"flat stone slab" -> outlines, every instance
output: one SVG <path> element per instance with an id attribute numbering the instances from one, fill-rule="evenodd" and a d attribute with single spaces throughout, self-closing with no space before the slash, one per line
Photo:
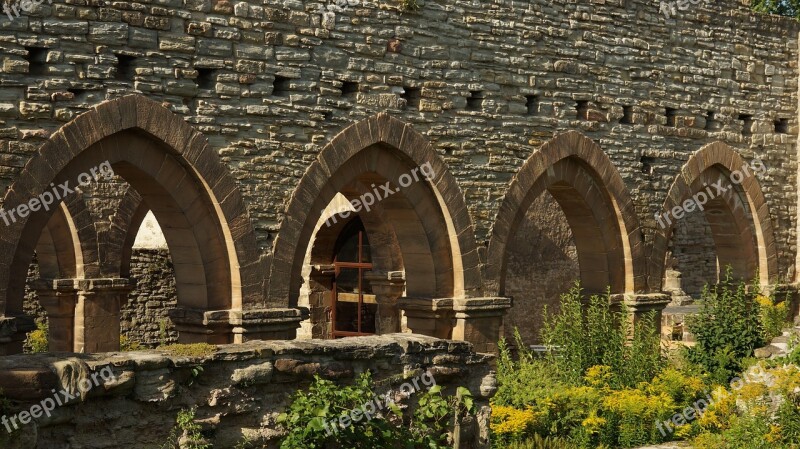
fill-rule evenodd
<path id="1" fill-rule="evenodd" d="M 689 443 L 685 442 L 669 442 L 671 443 L 666 443 L 659 445 L 655 445 L 638 448 L 636 449 L 692 449 L 692 447 Z"/>

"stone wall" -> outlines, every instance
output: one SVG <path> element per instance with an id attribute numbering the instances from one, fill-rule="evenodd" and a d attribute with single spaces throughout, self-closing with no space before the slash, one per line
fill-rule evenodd
<path id="1" fill-rule="evenodd" d="M 281 434 L 276 423 L 277 415 L 285 410 L 290 395 L 299 389 L 307 388 L 314 373 L 341 383 L 351 382 L 357 374 L 370 370 L 382 391 L 395 390 L 404 382 L 403 376 L 411 378 L 428 370 L 447 395 L 453 395 L 457 386 L 467 386 L 476 399 L 477 417 L 464 418 L 459 430 L 461 448 L 488 448 L 488 400 L 496 391 L 496 381 L 490 366 L 491 356 L 474 354 L 469 343 L 448 341 L 407 334 L 396 334 L 387 336 L 304 342 L 290 341 L 253 342 L 219 347 L 213 355 L 187 358 L 156 351 L 83 355 L 67 359 L 47 355 L 33 356 L 12 356 L 0 358 L 0 387 L 14 403 L 14 414 L 52 395 L 51 390 L 74 389 L 82 381 L 111 366 L 116 380 L 104 381 L 72 405 L 55 408 L 51 418 L 38 420 L 12 435 L 15 441 L 1 446 L 10 449 L 69 447 L 87 449 L 160 447 L 168 438 L 178 411 L 197 407 L 196 417 L 209 441 L 217 448 L 232 448 L 247 436 L 253 447 L 276 448 Z M 411 405 L 413 398 L 399 403 Z"/>
<path id="2" fill-rule="evenodd" d="M 137 282 L 136 288 L 128 295 L 128 303 L 122 308 L 121 319 L 121 331 L 130 341 L 134 341 L 149 347 L 177 342 L 177 333 L 174 327 L 174 323 L 168 318 L 168 312 L 177 306 L 177 296 L 174 271 L 168 250 L 162 249 L 149 249 L 135 248 L 132 253 L 131 264 L 131 275 Z"/>
<path id="3" fill-rule="evenodd" d="M 168 0 L 102 3 L 74 0 L 41 5 L 32 13 L 0 22 L 4 40 L 0 44 L 0 191 L 6 190 L 41 143 L 68 120 L 104 100 L 136 91 L 164 103 L 203 133 L 234 175 L 244 196 L 263 253 L 268 253 L 283 217 L 285 202 L 322 146 L 347 125 L 382 110 L 412 125 L 431 140 L 456 177 L 467 199 L 479 242 L 486 240 L 499 204 L 512 177 L 535 148 L 563 130 L 578 130 L 598 142 L 622 174 L 649 241 L 656 226 L 653 218 L 682 164 L 703 145 L 721 139 L 749 158 L 759 155 L 772 170 L 759 182 L 765 190 L 778 244 L 780 277 L 787 277 L 794 264 L 795 243 L 798 24 L 788 19 L 753 15 L 744 1 L 707 2 L 667 20 L 652 0 L 612 0 L 593 3 L 540 0 L 518 1 L 426 1 L 420 12 L 401 12 L 393 1 L 363 4 L 335 13 L 320 14 L 322 3 L 286 0 L 262 4 L 256 1 Z"/>
<path id="4" fill-rule="evenodd" d="M 514 329 L 518 329 L 523 341 L 528 344 L 539 343 L 545 307 L 549 313 L 556 313 L 560 308 L 560 295 L 568 290 L 580 277 L 576 249 L 572 233 L 564 215 L 557 203 L 550 194 L 544 193 L 532 204 L 512 243 L 508 264 L 506 293 L 513 298 L 513 313 L 507 314 L 504 324 L 505 337 L 513 341 Z"/>

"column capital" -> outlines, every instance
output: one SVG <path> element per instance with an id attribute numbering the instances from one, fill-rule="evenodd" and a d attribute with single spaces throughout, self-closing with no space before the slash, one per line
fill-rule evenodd
<path id="1" fill-rule="evenodd" d="M 81 293 L 128 293 L 136 287 L 136 281 L 129 278 L 99 278 L 95 279 L 75 279 L 75 287 L 83 292 Z"/>
<path id="2" fill-rule="evenodd" d="M 626 293 L 622 295 L 613 295 L 612 300 L 620 300 L 635 313 L 645 313 L 652 310 L 659 311 L 663 310 L 672 300 L 671 295 L 667 293 L 650 293 L 646 294 Z"/>
<path id="3" fill-rule="evenodd" d="M 456 313 L 457 318 L 462 315 L 466 317 L 469 316 L 501 316 L 505 314 L 507 309 L 512 308 L 512 299 L 507 297 L 483 297 L 481 298 L 462 298 L 453 300 L 453 309 Z"/>
<path id="4" fill-rule="evenodd" d="M 176 324 L 176 329 L 184 334 L 184 341 L 196 340 L 219 343 L 224 341 L 228 342 L 239 343 L 250 340 L 263 339 L 294 339 L 301 322 L 308 318 L 309 313 L 307 308 L 288 308 L 237 310 L 224 310 L 208 311 L 179 307 L 169 312 L 170 319 Z"/>
<path id="5" fill-rule="evenodd" d="M 453 298 L 445 298 L 402 297 L 399 301 L 399 308 L 405 313 L 408 328 L 415 333 L 446 339 L 452 338 L 452 334 L 454 323 Z"/>
<path id="6" fill-rule="evenodd" d="M 497 344 L 502 334 L 504 316 L 512 304 L 512 299 L 505 297 L 478 297 L 476 298 L 462 298 L 454 299 L 453 304 L 456 322 L 453 332 L 453 339 L 467 341 L 473 344 L 477 352 L 486 353 L 497 353 Z"/>
<path id="7" fill-rule="evenodd" d="M 372 290 L 376 295 L 379 302 L 383 302 L 396 303 L 405 290 L 406 281 L 403 271 L 382 271 L 375 270 L 364 273 L 364 279 L 369 281 Z"/>

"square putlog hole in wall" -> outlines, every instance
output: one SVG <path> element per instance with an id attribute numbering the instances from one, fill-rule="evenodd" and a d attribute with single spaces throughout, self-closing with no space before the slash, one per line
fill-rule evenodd
<path id="1" fill-rule="evenodd" d="M 351 81 L 342 81 L 341 92 L 343 97 L 347 97 L 351 98 L 355 96 L 359 91 L 359 83 Z"/>
<path id="2" fill-rule="evenodd" d="M 742 136 L 752 136 L 753 120 L 753 116 L 748 114 L 739 114 L 738 120 L 742 122 Z"/>
<path id="3" fill-rule="evenodd" d="M 781 134 L 788 134 L 789 130 L 789 120 L 785 118 L 782 118 L 775 120 L 774 125 L 775 123 L 775 132 Z"/>
<path id="4" fill-rule="evenodd" d="M 421 96 L 421 89 L 416 87 L 408 87 L 406 86 L 402 95 L 400 97 L 406 101 L 404 109 L 419 109 Z"/>
<path id="5" fill-rule="evenodd" d="M 640 158 L 641 168 L 641 172 L 644 174 L 651 175 L 653 172 L 653 166 L 655 162 L 655 158 L 648 156 L 641 156 Z"/>
<path id="6" fill-rule="evenodd" d="M 286 77 L 279 75 L 275 75 L 273 83 L 273 89 L 272 96 L 283 97 L 288 97 L 290 92 L 290 86 L 291 78 Z"/>
<path id="7" fill-rule="evenodd" d="M 116 71 L 115 79 L 119 81 L 133 81 L 135 76 L 135 63 L 137 58 L 133 56 L 125 55 L 121 54 L 117 54 L 116 56 L 118 60 Z"/>
<path id="8" fill-rule="evenodd" d="M 620 124 L 628 125 L 632 125 L 633 123 L 633 113 L 632 106 L 623 106 L 623 115 L 620 120 Z"/>
<path id="9" fill-rule="evenodd" d="M 535 116 L 539 114 L 539 99 L 538 95 L 526 95 L 526 114 L 530 116 Z"/>
<path id="10" fill-rule="evenodd" d="M 706 115 L 706 124 L 704 129 L 709 132 L 714 131 L 718 131 L 721 127 L 719 122 L 716 118 L 716 111 L 708 111 Z"/>
<path id="11" fill-rule="evenodd" d="M 576 114 L 577 119 L 582 120 L 588 120 L 589 110 L 589 100 L 577 100 L 575 105 L 577 116 Z"/>
<path id="12" fill-rule="evenodd" d="M 29 75 L 44 75 L 47 71 L 46 58 L 47 60 L 48 49 L 41 47 L 24 47 L 28 53 L 26 59 L 29 64 Z"/>
<path id="13" fill-rule="evenodd" d="M 470 95 L 467 99 L 466 110 L 475 111 L 482 111 L 483 107 L 484 96 L 483 91 L 470 91 Z"/>
<path id="14" fill-rule="evenodd" d="M 666 126 L 671 127 L 676 127 L 677 125 L 677 113 L 678 113 L 677 109 L 667 107 L 665 110 L 666 122 Z"/>
<path id="15" fill-rule="evenodd" d="M 198 88 L 211 90 L 215 88 L 216 80 L 216 70 L 209 68 L 196 68 L 198 75 L 196 80 Z"/>

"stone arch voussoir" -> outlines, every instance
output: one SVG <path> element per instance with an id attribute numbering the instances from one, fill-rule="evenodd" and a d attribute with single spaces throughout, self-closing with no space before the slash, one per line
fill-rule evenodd
<path id="1" fill-rule="evenodd" d="M 708 144 L 693 154 L 683 167 L 670 188 L 660 212 L 667 211 L 689 199 L 694 193 L 707 171 L 717 168 L 721 168 L 729 173 L 739 170 L 748 164 L 737 151 L 725 143 L 719 141 Z M 767 284 L 777 273 L 777 253 L 775 237 L 766 200 L 759 182 L 756 176 L 747 176 L 740 186 L 752 215 L 752 223 L 757 245 L 757 265 L 761 284 Z M 670 239 L 675 226 L 672 224 L 663 229 L 657 229 L 648 263 L 649 282 L 651 286 L 660 287 L 664 274 L 666 256 Z"/>
<path id="2" fill-rule="evenodd" d="M 384 113 L 379 113 L 347 127 L 330 141 L 322 150 L 303 176 L 288 202 L 281 228 L 275 241 L 271 271 L 266 288 L 269 304 L 273 307 L 291 306 L 292 297 L 303 281 L 297 275 L 301 270 L 306 246 L 309 242 L 299 241 L 317 221 L 321 213 L 314 204 L 323 192 L 329 196 L 336 192 L 325 192 L 329 188 L 328 181 L 332 175 L 362 150 L 378 145 L 389 147 L 401 158 L 412 164 L 419 166 L 429 163 L 436 175 L 429 183 L 446 218 L 453 245 L 454 266 L 458 267 L 455 296 L 472 296 L 481 294 L 482 284 L 479 259 L 471 219 L 468 213 L 464 196 L 446 164 L 437 154 L 427 139 L 407 124 Z"/>
<path id="3" fill-rule="evenodd" d="M 552 176 L 547 173 L 557 167 L 564 172 L 561 176 L 575 181 L 570 183 L 585 199 L 597 193 L 589 190 L 599 188 L 601 194 L 609 198 L 614 208 L 607 213 L 616 219 L 619 229 L 618 243 L 622 248 L 622 266 L 609 267 L 609 270 L 623 270 L 624 293 L 644 292 L 646 288 L 644 244 L 638 218 L 632 200 L 621 176 L 609 158 L 595 142 L 576 131 L 569 131 L 556 136 L 531 155 L 513 179 L 498 211 L 491 233 L 485 269 L 485 277 L 487 285 L 487 295 L 502 295 L 504 291 L 503 283 L 508 244 L 514 233 L 517 225 L 532 199 L 529 195 L 535 190 L 539 191 L 542 180 Z M 578 171 L 592 174 L 592 180 L 577 176 Z"/>

